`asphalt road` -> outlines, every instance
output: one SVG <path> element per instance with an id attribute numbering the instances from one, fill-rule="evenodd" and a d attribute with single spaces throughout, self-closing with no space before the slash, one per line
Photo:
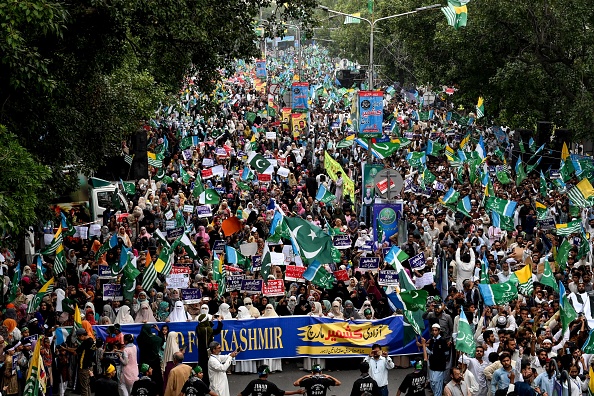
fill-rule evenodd
<path id="1" fill-rule="evenodd" d="M 268 379 L 273 382 L 280 388 L 287 391 L 298 389 L 293 386 L 293 382 L 307 373 L 300 368 L 302 365 L 302 359 L 294 359 L 285 361 L 283 358 L 283 371 L 270 374 Z M 339 370 L 325 371 L 322 373 L 330 375 L 341 381 L 342 385 L 338 387 L 332 387 L 326 396 L 349 396 L 351 391 L 353 382 L 359 377 L 360 373 L 358 366 L 348 370 Z M 257 378 L 257 374 L 230 374 L 228 378 L 231 396 L 235 396 L 239 394 L 251 380 Z M 412 368 L 403 369 L 395 368 L 389 371 L 389 393 L 391 396 L 395 395 L 398 387 L 404 378 L 408 373 L 412 372 Z M 76 396 L 77 394 L 71 391 L 67 391 L 65 396 Z M 355 361 L 352 366 L 356 366 Z"/>

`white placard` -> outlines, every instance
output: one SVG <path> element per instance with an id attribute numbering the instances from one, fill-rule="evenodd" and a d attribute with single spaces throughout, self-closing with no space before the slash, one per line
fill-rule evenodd
<path id="1" fill-rule="evenodd" d="M 255 242 L 251 242 L 253 243 L 245 243 L 240 245 L 240 251 L 242 255 L 247 256 L 252 256 L 257 254 L 258 246 L 259 245 Z"/>
<path id="2" fill-rule="evenodd" d="M 417 289 L 421 289 L 425 286 L 427 285 L 431 285 L 434 281 L 433 274 L 430 272 L 425 272 L 422 277 L 418 278 L 415 279 L 415 285 Z"/>
<path id="3" fill-rule="evenodd" d="M 203 166 L 206 167 L 211 167 L 215 164 L 214 163 L 213 159 L 209 158 L 203 158 L 202 163 Z"/>
<path id="4" fill-rule="evenodd" d="M 219 165 L 212 167 L 212 169 L 213 175 L 217 175 L 223 177 L 224 177 L 225 171 L 225 167 L 224 169 L 223 165 Z"/>
<path id="5" fill-rule="evenodd" d="M 93 223 L 92 223 L 89 228 L 89 230 L 88 234 L 91 238 L 93 236 L 97 236 L 101 235 L 101 227 L 99 224 Z"/>
<path id="6" fill-rule="evenodd" d="M 266 132 L 266 139 L 274 139 L 272 140 L 276 139 L 276 132 Z"/>
<path id="7" fill-rule="evenodd" d="M 75 226 L 76 231 L 77 231 L 74 236 L 74 237 L 78 237 L 82 239 L 88 239 L 88 232 L 89 228 L 86 226 Z"/>
<path id="8" fill-rule="evenodd" d="M 194 209 L 194 206 L 192 205 L 184 205 L 183 207 L 183 211 L 189 213 L 193 213 Z"/>
<path id="9" fill-rule="evenodd" d="M 278 163 L 277 159 L 268 159 L 268 160 L 274 168 L 277 168 L 278 167 Z"/>
<path id="10" fill-rule="evenodd" d="M 53 239 L 53 234 L 44 234 L 44 241 L 45 245 L 50 245 Z"/>
<path id="11" fill-rule="evenodd" d="M 169 210 L 164 214 L 166 219 L 169 220 L 173 217 L 173 213 L 172 210 Z"/>
<path id="12" fill-rule="evenodd" d="M 285 265 L 284 258 L 284 254 L 282 253 L 270 252 L 271 258 L 271 264 L 274 265 L 279 265 L 277 266 Z"/>
<path id="13" fill-rule="evenodd" d="M 190 279 L 190 273 L 172 273 L 166 277 L 167 289 L 175 289 L 188 288 Z"/>
<path id="14" fill-rule="evenodd" d="M 176 228 L 176 221 L 174 220 L 169 220 L 167 221 L 166 222 L 166 228 L 167 230 Z"/>
<path id="15" fill-rule="evenodd" d="M 277 170 L 277 173 L 279 176 L 287 178 L 290 172 L 291 171 L 287 168 L 281 167 Z"/>

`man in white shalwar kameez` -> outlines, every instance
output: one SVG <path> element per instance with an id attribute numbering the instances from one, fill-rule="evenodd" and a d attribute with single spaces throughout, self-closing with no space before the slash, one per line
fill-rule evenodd
<path id="1" fill-rule="evenodd" d="M 229 368 L 238 352 L 239 351 L 234 351 L 227 355 L 221 355 L 221 347 L 219 343 L 215 341 L 212 341 L 209 346 L 211 353 L 208 363 L 209 377 L 211 390 L 215 391 L 220 396 L 231 396 L 226 372 Z"/>

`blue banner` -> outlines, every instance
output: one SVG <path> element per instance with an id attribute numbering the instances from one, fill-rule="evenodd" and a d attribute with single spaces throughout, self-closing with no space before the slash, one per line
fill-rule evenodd
<path id="1" fill-rule="evenodd" d="M 305 82 L 294 82 L 292 85 L 292 110 L 296 112 L 307 112 L 308 110 L 309 83 Z"/>
<path id="2" fill-rule="evenodd" d="M 381 136 L 383 132 L 382 123 L 383 125 L 383 92 L 379 91 L 359 91 L 359 137 L 366 136 Z"/>
<path id="3" fill-rule="evenodd" d="M 267 77 L 266 60 L 256 60 L 256 77 L 262 79 L 266 79 Z"/>
<path id="4" fill-rule="evenodd" d="M 373 207 L 374 242 L 383 243 L 389 240 L 390 237 L 398 232 L 398 221 L 402 214 L 403 208 L 401 203 L 375 203 Z M 381 237 L 379 231 L 378 226 L 381 231 Z M 377 239 L 379 235 L 380 239 Z"/>
<path id="5" fill-rule="evenodd" d="M 286 316 L 286 317 L 233 320 L 224 320 L 222 332 L 214 339 L 222 344 L 222 354 L 227 354 L 238 348 L 242 351 L 237 357 L 238 360 L 251 360 L 273 358 L 291 358 L 307 356 L 328 358 L 348 356 L 355 357 L 363 357 L 369 354 L 372 344 L 377 343 L 386 349 L 390 355 L 418 354 L 419 350 L 409 332 L 405 330 L 402 316 L 391 316 L 386 319 L 347 321 L 307 316 Z M 160 327 L 166 323 L 171 331 L 178 332 L 179 343 L 188 345 L 185 355 L 185 362 L 198 362 L 196 331 L 197 322 L 156 323 Z M 121 326 L 123 334 L 132 333 L 137 338 L 143 324 L 125 324 Z M 98 338 L 106 339 L 108 326 L 93 326 Z M 404 345 L 405 337 L 410 340 Z"/>

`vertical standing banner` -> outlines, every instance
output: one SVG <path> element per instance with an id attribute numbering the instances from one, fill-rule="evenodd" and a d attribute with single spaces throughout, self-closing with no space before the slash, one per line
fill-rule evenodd
<path id="1" fill-rule="evenodd" d="M 388 241 L 390 237 L 398 232 L 398 221 L 402 214 L 403 208 L 402 202 L 397 202 L 393 203 L 375 203 L 373 209 L 374 242 L 381 243 Z"/>
<path id="2" fill-rule="evenodd" d="M 307 112 L 308 110 L 309 82 L 294 82 L 292 85 L 292 108 L 293 112 Z"/>
<path id="3" fill-rule="evenodd" d="M 381 136 L 383 132 L 382 124 L 383 122 L 383 91 L 359 91 L 358 95 L 359 97 L 358 101 L 359 105 L 359 128 L 358 132 L 360 137 Z"/>
<path id="4" fill-rule="evenodd" d="M 292 134 L 294 139 L 297 139 L 304 134 L 307 130 L 307 117 L 306 113 L 291 113 Z"/>
<path id="5" fill-rule="evenodd" d="M 267 79 L 266 59 L 262 60 L 256 60 L 256 77 L 262 79 Z"/>
<path id="6" fill-rule="evenodd" d="M 283 131 L 287 132 L 290 130 L 291 124 L 291 108 L 284 107 L 286 108 L 282 108 L 282 125 Z"/>
<path id="7" fill-rule="evenodd" d="M 374 179 L 378 172 L 384 169 L 384 164 L 369 164 L 365 163 L 363 166 L 363 184 L 364 188 L 362 190 L 362 203 L 366 196 L 368 196 L 373 200 L 375 196 L 375 192 Z"/>

